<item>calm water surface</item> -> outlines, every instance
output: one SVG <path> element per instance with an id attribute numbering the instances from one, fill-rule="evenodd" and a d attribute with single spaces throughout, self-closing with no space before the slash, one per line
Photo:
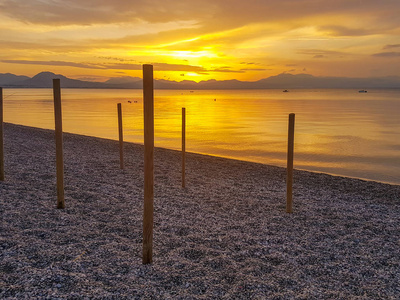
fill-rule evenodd
<path id="1" fill-rule="evenodd" d="M 180 150 L 181 118 L 181 108 L 186 106 L 187 116 L 187 151 L 202 153 L 281 166 L 286 165 L 287 131 L 288 113 L 296 113 L 295 144 L 295 168 L 392 183 L 400 184 L 400 90 L 371 90 L 364 94 L 360 93 L 355 90 L 292 90 L 286 94 L 279 90 L 235 90 L 201 91 L 155 90 L 155 146 Z M 123 106 L 125 140 L 143 144 L 143 115 L 142 90 L 62 89 L 64 131 L 105 138 L 118 139 L 116 103 L 121 102 Z M 50 129 L 54 128 L 52 89 L 4 89 L 4 118 L 6 122 Z"/>

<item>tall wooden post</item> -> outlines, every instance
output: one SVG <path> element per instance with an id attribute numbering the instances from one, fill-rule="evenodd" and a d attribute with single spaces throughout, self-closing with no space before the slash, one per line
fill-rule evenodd
<path id="1" fill-rule="evenodd" d="M 4 181 L 5 176 L 4 173 L 4 134 L 3 115 L 3 91 L 1 87 L 0 88 L 0 181 Z"/>
<path id="2" fill-rule="evenodd" d="M 65 208 L 64 193 L 64 174 L 63 151 L 63 142 L 62 121 L 61 98 L 60 79 L 53 79 L 53 86 L 54 104 L 55 126 L 56 155 L 56 160 L 57 182 L 57 208 L 61 209 Z"/>
<path id="3" fill-rule="evenodd" d="M 185 155 L 186 141 L 185 143 L 186 135 L 186 115 L 185 108 L 182 108 L 182 186 L 184 189 L 185 185 Z"/>
<path id="4" fill-rule="evenodd" d="M 288 143 L 287 160 L 287 198 L 286 211 L 287 213 L 291 213 L 293 212 L 292 207 L 292 196 L 293 174 L 293 169 L 294 147 L 294 131 L 295 119 L 295 115 L 296 114 L 293 113 L 289 114 L 288 139 Z"/>
<path id="5" fill-rule="evenodd" d="M 144 116 L 144 193 L 144 201 L 143 224 L 143 256 L 142 260 L 143 264 L 147 264 L 152 263 L 153 233 L 153 209 L 154 187 L 154 175 L 153 177 L 154 169 L 154 94 L 153 69 L 153 65 L 143 65 L 143 82 Z"/>
<path id="6" fill-rule="evenodd" d="M 123 169 L 124 167 L 124 162 L 123 139 L 123 134 L 122 115 L 122 110 L 121 103 L 118 103 L 117 105 L 118 117 L 119 138 L 119 143 L 120 161 L 120 169 Z"/>

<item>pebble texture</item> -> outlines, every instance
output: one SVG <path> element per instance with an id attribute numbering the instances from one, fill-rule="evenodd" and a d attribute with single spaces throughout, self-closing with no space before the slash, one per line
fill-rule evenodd
<path id="1" fill-rule="evenodd" d="M 143 161 L 143 146 L 127 143 L 125 147 L 126 169 L 119 170 L 119 142 L 64 133 L 65 187 L 66 209 L 56 209 L 55 148 L 53 131 L 5 124 L 5 162 L 6 180 L 0 183 L 0 299 L 7 299 L 261 299 L 400 299 L 400 186 L 372 182 L 301 171 L 294 171 L 294 214 L 285 213 L 285 169 L 276 167 L 196 154 L 187 154 L 186 189 L 181 188 L 180 152 L 155 148 L 154 260 L 152 265 L 142 265 Z"/>

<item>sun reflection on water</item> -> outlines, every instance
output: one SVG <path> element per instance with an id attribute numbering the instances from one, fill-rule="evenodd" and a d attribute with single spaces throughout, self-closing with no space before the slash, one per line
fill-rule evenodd
<path id="1" fill-rule="evenodd" d="M 398 154 L 400 149 L 400 123 L 396 115 L 400 108 L 400 91 L 374 91 L 362 95 L 350 90 L 324 90 L 318 91 L 300 90 L 283 93 L 279 90 L 237 90 L 221 91 L 155 90 L 155 146 L 180 150 L 181 144 L 181 108 L 186 107 L 187 151 L 209 154 L 282 166 L 286 164 L 287 130 L 288 113 L 296 113 L 295 144 L 295 167 L 304 169 L 399 183 L 400 163 Z M 125 141 L 143 143 L 143 107 L 141 90 L 116 90 L 62 89 L 63 115 L 63 130 L 69 132 L 112 139 L 118 139 L 117 122 L 117 103 L 122 102 L 124 134 Z M 5 89 L 4 118 L 6 122 L 50 129 L 54 128 L 52 89 Z"/>

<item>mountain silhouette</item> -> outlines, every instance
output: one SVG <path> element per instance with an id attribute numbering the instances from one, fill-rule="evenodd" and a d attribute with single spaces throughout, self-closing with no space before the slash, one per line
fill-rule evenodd
<path id="1" fill-rule="evenodd" d="M 308 74 L 297 74 L 284 73 L 256 81 L 225 80 L 219 81 L 214 79 L 210 80 L 197 82 L 188 80 L 179 82 L 159 79 L 154 80 L 154 85 L 156 89 L 187 89 L 191 90 L 220 89 L 299 89 L 346 88 L 364 89 L 373 88 L 400 88 L 400 76 L 395 76 L 368 78 L 326 77 L 319 77 Z M 62 88 L 98 88 L 131 89 L 142 89 L 142 79 L 137 77 L 132 77 L 128 76 L 111 78 L 105 82 L 94 82 L 71 79 L 59 74 L 55 74 L 51 72 L 42 72 L 30 78 L 26 76 L 18 76 L 10 73 L 4 74 L 0 74 L 0 86 L 4 87 L 23 88 L 51 88 L 53 79 L 58 77 Z"/>
<path id="2" fill-rule="evenodd" d="M 52 87 L 53 79 L 60 79 L 60 83 L 61 87 L 68 88 L 106 88 L 103 83 L 82 81 L 68 78 L 64 76 L 59 74 L 55 74 L 51 72 L 41 72 L 33 77 L 17 83 L 13 84 L 14 86 L 19 87 L 42 88 L 48 88 Z"/>
<path id="3" fill-rule="evenodd" d="M 20 76 L 9 73 L 4 73 L 6 74 L 0 74 L 0 85 L 5 86 L 23 81 L 29 79 L 29 77 L 27 76 Z"/>

